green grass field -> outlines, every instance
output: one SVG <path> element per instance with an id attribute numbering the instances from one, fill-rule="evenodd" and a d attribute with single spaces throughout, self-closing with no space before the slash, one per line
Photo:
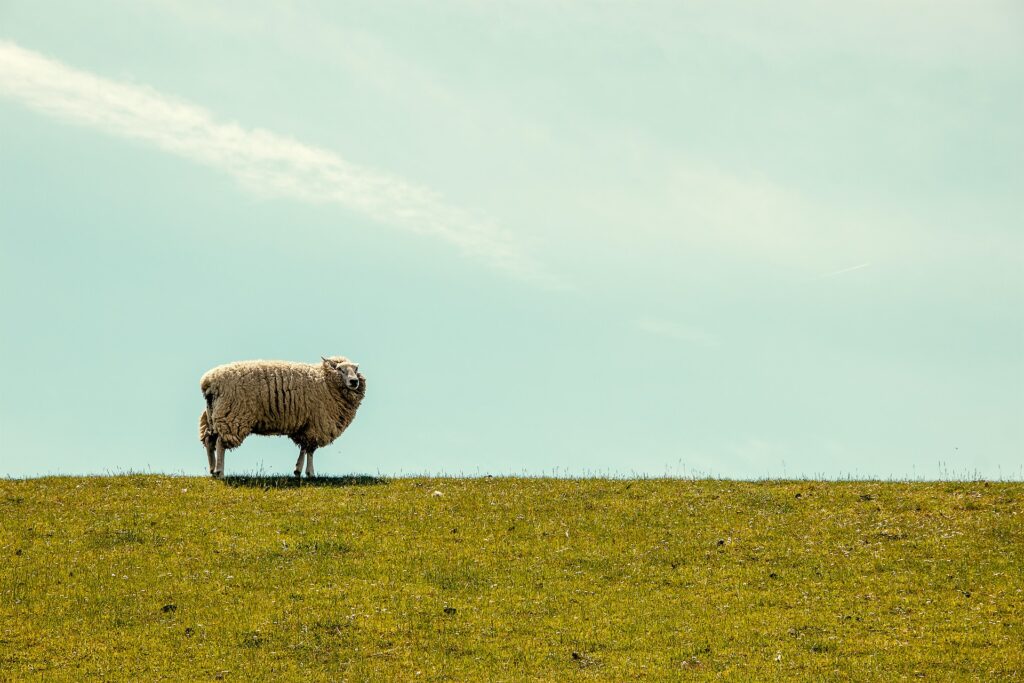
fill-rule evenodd
<path id="1" fill-rule="evenodd" d="M 739 482 L 707 480 L 403 479 L 324 479 L 300 486 L 284 478 L 233 478 L 222 481 L 161 476 L 0 480 L 0 678 L 27 679 L 346 680 L 672 680 L 721 676 L 734 680 L 852 679 L 1013 680 L 1024 678 L 1024 483 Z"/>

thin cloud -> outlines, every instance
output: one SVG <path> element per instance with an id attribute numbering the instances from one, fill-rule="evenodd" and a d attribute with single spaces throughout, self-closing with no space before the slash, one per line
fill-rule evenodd
<path id="1" fill-rule="evenodd" d="M 144 141 L 165 151 L 230 174 L 255 193 L 313 203 L 338 204 L 368 216 L 374 220 L 446 241 L 468 256 L 520 278 L 551 286 L 558 284 L 524 253 L 512 236 L 483 219 L 448 204 L 429 189 L 383 173 L 347 162 L 332 152 L 257 128 L 245 128 L 233 122 L 218 121 L 211 112 L 143 85 L 118 83 L 68 66 L 6 41 L 0 41 L 0 93 L 40 112 L 68 122 L 89 126 L 110 134 Z"/>
<path id="2" fill-rule="evenodd" d="M 833 271 L 819 276 L 815 279 L 823 279 L 833 277 L 842 274 L 862 269 L 870 266 L 871 262 L 866 262 L 857 265 Z"/>
<path id="3" fill-rule="evenodd" d="M 710 348 L 718 345 L 715 338 L 703 330 L 689 327 L 668 320 L 647 317 L 636 320 L 636 326 L 641 330 L 647 333 L 685 343 Z"/>

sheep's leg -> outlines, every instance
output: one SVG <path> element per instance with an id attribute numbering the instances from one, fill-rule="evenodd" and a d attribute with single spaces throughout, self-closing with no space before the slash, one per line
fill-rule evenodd
<path id="1" fill-rule="evenodd" d="M 209 471 L 211 475 L 215 472 L 216 458 L 215 453 L 216 435 L 211 435 L 206 437 L 205 442 L 205 446 L 208 458 Z"/>
<path id="2" fill-rule="evenodd" d="M 216 460 L 215 467 L 212 474 L 215 478 L 223 477 L 224 472 L 225 450 L 225 446 L 222 438 L 218 436 L 216 442 Z"/>
<path id="3" fill-rule="evenodd" d="M 305 448 L 300 448 L 300 453 L 293 473 L 295 477 L 300 477 L 302 472 L 303 464 L 306 454 Z"/>
<path id="4" fill-rule="evenodd" d="M 306 478 L 312 478 L 316 475 L 314 473 L 313 460 L 313 456 L 315 449 L 312 448 L 307 451 L 306 474 Z"/>
<path id="5" fill-rule="evenodd" d="M 214 429 L 210 410 L 208 406 L 200 415 L 199 424 L 199 433 L 200 439 L 204 446 L 208 457 L 208 470 L 211 475 L 214 473 L 216 461 L 214 452 L 217 436 Z"/>

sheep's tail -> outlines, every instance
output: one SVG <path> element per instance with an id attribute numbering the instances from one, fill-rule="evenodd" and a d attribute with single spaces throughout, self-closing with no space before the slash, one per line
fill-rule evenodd
<path id="1" fill-rule="evenodd" d="M 201 416 L 200 425 L 200 440 L 204 441 L 209 436 L 213 436 L 214 432 L 213 409 L 213 405 L 216 397 L 213 384 L 208 374 L 202 377 L 200 383 L 200 388 L 205 399 L 206 407 Z"/>
<path id="2" fill-rule="evenodd" d="M 212 427 L 213 423 L 212 417 L 214 396 L 211 391 L 204 392 L 204 397 L 206 401 L 206 412 L 208 424 Z"/>
<path id="3" fill-rule="evenodd" d="M 206 405 L 204 410 L 200 413 L 199 428 L 199 433 L 200 441 L 208 444 L 207 439 L 214 439 L 216 436 L 213 418 L 213 411 L 214 403 L 217 397 L 214 384 L 208 372 L 200 379 L 200 388 L 205 400 Z"/>

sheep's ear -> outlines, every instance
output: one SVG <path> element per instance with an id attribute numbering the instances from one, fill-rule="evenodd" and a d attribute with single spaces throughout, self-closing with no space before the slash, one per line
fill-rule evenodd
<path id="1" fill-rule="evenodd" d="M 329 366 L 333 365 L 332 364 L 330 360 L 322 356 L 321 356 L 323 363 Z"/>

